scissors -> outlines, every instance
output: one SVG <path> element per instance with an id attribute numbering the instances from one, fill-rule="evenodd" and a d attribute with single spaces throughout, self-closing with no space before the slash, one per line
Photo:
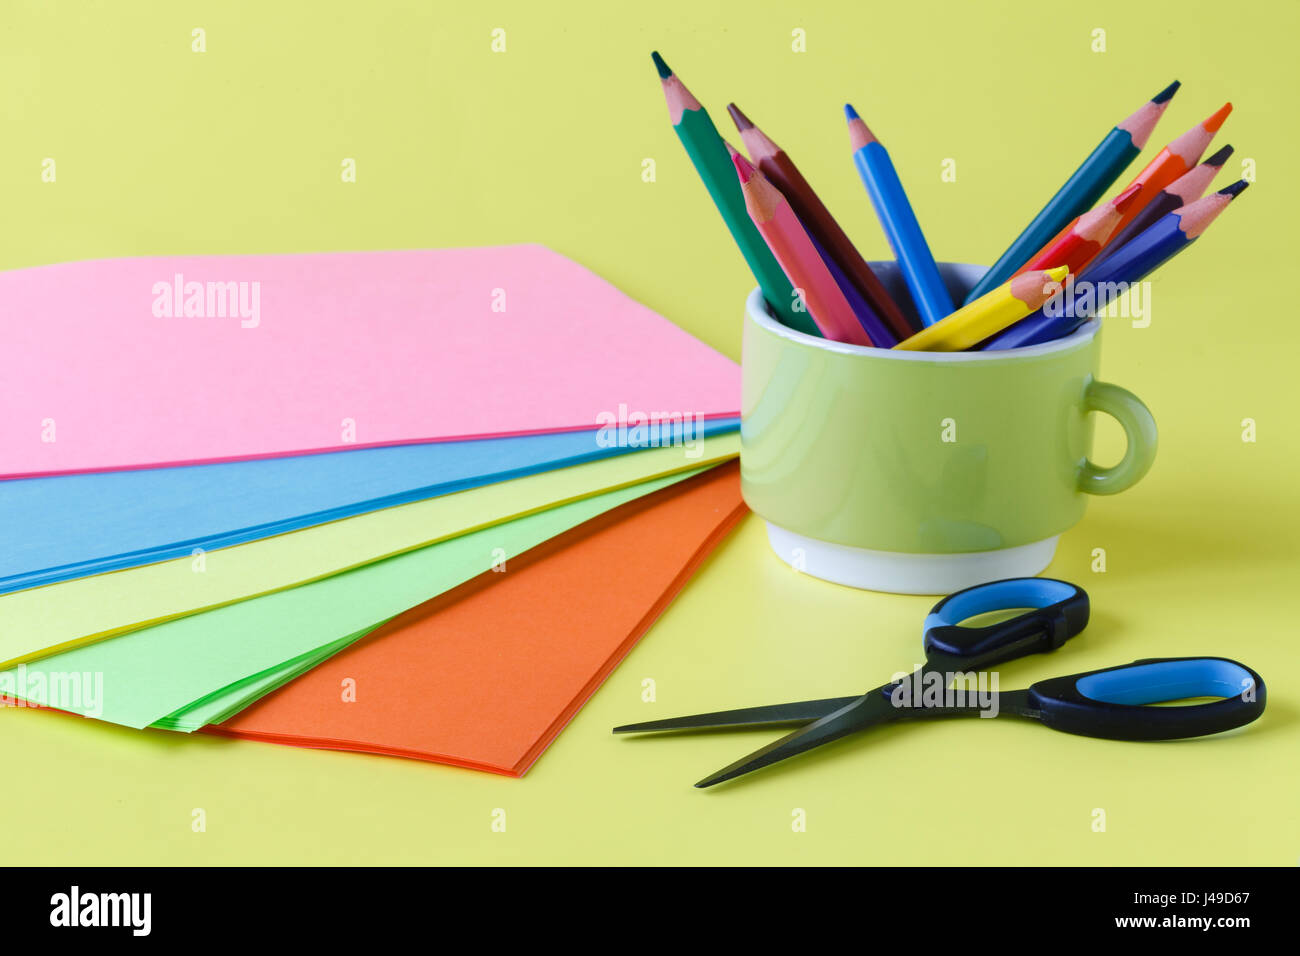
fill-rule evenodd
<path id="1" fill-rule="evenodd" d="M 1051 729 L 1079 735 L 1120 740 L 1167 740 L 1209 735 L 1242 726 L 1256 720 L 1265 709 L 1266 689 L 1260 674 L 1240 663 L 1219 657 L 1150 658 L 1128 664 L 1040 681 L 1022 690 L 974 694 L 950 687 L 955 677 L 967 681 L 993 666 L 1036 653 L 1054 651 L 1086 627 L 1091 606 L 1086 591 L 1068 582 L 1045 578 L 1014 578 L 976 586 L 951 594 L 936 604 L 923 623 L 925 663 L 907 678 L 886 683 L 862 695 L 738 709 L 614 727 L 614 734 L 791 726 L 800 728 L 694 784 L 699 788 L 708 788 L 875 726 L 908 719 L 1009 714 L 1039 721 Z M 1024 613 L 984 627 L 962 626 L 961 622 L 980 615 L 1022 609 Z M 1148 707 L 1143 705 L 1212 696 L 1217 701 L 1172 707 Z"/>

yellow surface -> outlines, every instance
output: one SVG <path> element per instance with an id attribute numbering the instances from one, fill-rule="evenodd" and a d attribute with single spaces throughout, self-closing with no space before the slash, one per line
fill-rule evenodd
<path id="1" fill-rule="evenodd" d="M 1078 739 L 1010 720 L 937 724 L 859 738 L 716 793 L 697 793 L 689 783 L 771 738 L 762 732 L 640 742 L 610 738 L 612 724 L 694 710 L 861 691 L 918 659 L 920 621 L 931 599 L 860 593 L 800 577 L 768 553 L 760 522 L 749 518 L 522 782 L 408 761 L 135 732 L 19 710 L 0 712 L 0 760 L 22 778 L 0 794 L 7 863 L 357 863 L 388 862 L 1297 864 L 1300 848 L 1296 412 L 1293 218 L 1297 212 L 1295 97 L 1300 5 L 1272 0 L 1235 13 L 1219 3 L 1075 3 L 923 4 L 827 4 L 816 14 L 788 4 L 514 4 L 238 2 L 6 2 L 0 9 L 2 267 L 131 254 L 304 251 L 539 241 L 575 258 L 738 359 L 742 298 L 753 285 L 670 128 L 648 51 L 658 48 L 724 128 L 730 98 L 790 151 L 870 259 L 888 251 L 850 162 L 840 105 L 852 99 L 888 145 L 938 259 L 991 262 L 1106 129 L 1175 77 L 1185 83 L 1150 145 L 1158 147 L 1230 98 L 1237 107 L 1218 138 L 1257 163 L 1258 181 L 1189 253 L 1159 273 L 1150 328 L 1108 322 L 1103 373 L 1147 401 L 1162 429 L 1153 472 L 1130 493 L 1092 502 L 1084 523 L 1064 537 L 1051 573 L 1084 584 L 1095 600 L 1093 626 L 1064 651 L 1007 666 L 1003 686 L 1153 655 L 1222 654 L 1241 658 L 1266 676 L 1271 702 L 1261 722 L 1221 740 L 1148 745 Z M 1119 457 L 1118 429 L 1101 420 L 1102 461 Z M 343 158 L 357 159 L 357 183 L 339 182 Z M 206 28 L 207 53 L 191 53 L 192 28 Z M 57 183 L 40 182 L 43 158 L 56 159 Z M 807 53 L 790 52 L 794 28 L 806 29 Z M 494 27 L 506 29 L 506 53 L 490 52 Z M 1107 53 L 1090 52 L 1095 28 L 1107 30 Z M 656 680 L 657 704 L 640 702 L 645 678 Z M 1106 549 L 1107 572 L 1090 571 L 1094 548 Z M 657 160 L 656 182 L 641 181 L 642 159 Z M 957 182 L 941 182 L 941 162 L 956 160 Z M 206 810 L 206 833 L 191 832 L 193 809 Z M 1257 442 L 1241 441 L 1244 418 L 1257 421 Z M 807 811 L 807 832 L 791 832 L 794 809 Z M 492 832 L 494 809 L 506 811 L 506 833 Z M 1093 809 L 1106 811 L 1106 832 L 1093 832 Z"/>

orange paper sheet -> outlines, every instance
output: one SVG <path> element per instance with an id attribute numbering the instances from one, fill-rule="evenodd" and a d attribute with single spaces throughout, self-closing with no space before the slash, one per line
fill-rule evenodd
<path id="1" fill-rule="evenodd" d="M 629 651 L 745 511 L 739 489 L 738 467 L 732 463 L 612 511 L 510 562 L 505 572 L 488 572 L 457 589 L 406 612 L 342 652 L 208 732 L 293 745 L 403 756 L 521 777 Z M 344 679 L 355 680 L 355 702 L 342 700 Z"/>

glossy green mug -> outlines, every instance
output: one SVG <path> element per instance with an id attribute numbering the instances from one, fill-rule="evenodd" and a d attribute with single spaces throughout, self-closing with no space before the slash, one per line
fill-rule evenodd
<path id="1" fill-rule="evenodd" d="M 814 576 L 855 587 L 900 593 L 943 594 L 989 580 L 1037 574 L 1051 563 L 1059 535 L 1082 519 L 1088 495 L 1114 494 L 1133 486 L 1151 466 L 1157 445 L 1155 419 L 1132 393 L 1097 379 L 1100 350 L 1099 322 L 1090 321 L 1070 336 L 1044 345 L 998 352 L 904 352 L 841 344 L 800 333 L 777 322 L 756 290 L 748 297 L 744 324 L 741 470 L 743 495 L 750 508 L 766 521 L 771 547 L 787 563 Z M 1112 415 L 1127 434 L 1127 449 L 1120 463 L 1106 469 L 1089 462 L 1093 435 L 1091 411 Z M 984 272 L 982 267 L 941 263 L 940 271 L 958 303 Z M 909 300 L 895 262 L 871 264 L 901 303 Z"/>

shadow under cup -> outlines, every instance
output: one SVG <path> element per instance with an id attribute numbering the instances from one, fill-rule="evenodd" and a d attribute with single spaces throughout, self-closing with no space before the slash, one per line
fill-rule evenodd
<path id="1" fill-rule="evenodd" d="M 1088 494 L 1114 494 L 1135 484 L 1149 469 L 1156 451 L 1156 425 L 1146 406 L 1129 391 L 1097 380 L 1100 351 L 1099 323 L 1091 320 L 1067 338 L 1043 345 L 998 352 L 905 352 L 836 343 L 790 330 L 770 315 L 758 289 L 747 299 L 744 325 L 741 470 L 743 495 L 750 508 L 766 521 L 771 547 L 787 563 L 814 576 L 850 586 L 897 593 L 943 594 L 988 581 L 1040 573 L 1051 562 L 1059 535 L 1082 519 Z M 1112 415 L 1127 433 L 1124 459 L 1109 469 L 1091 464 L 1093 410 Z M 939 270 L 958 304 L 986 269 L 942 262 Z M 870 264 L 900 304 L 911 304 L 895 262 Z"/>

